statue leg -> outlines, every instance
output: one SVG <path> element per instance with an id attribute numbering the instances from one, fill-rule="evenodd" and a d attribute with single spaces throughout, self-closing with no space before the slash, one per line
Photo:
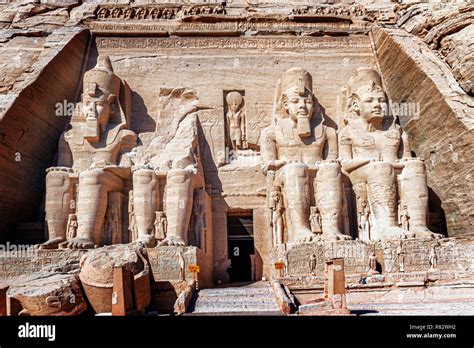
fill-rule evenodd
<path id="1" fill-rule="evenodd" d="M 41 249 L 49 249 L 58 248 L 59 244 L 66 240 L 66 227 L 69 210 L 69 206 L 72 195 L 73 187 L 69 172 L 59 171 L 50 171 L 46 176 L 46 199 L 45 203 L 46 219 L 49 235 L 49 240 L 38 247 Z"/>
<path id="2" fill-rule="evenodd" d="M 77 237 L 67 242 L 67 247 L 74 249 L 92 248 L 101 243 L 102 229 L 107 208 L 108 196 L 108 192 L 113 191 L 120 191 L 123 185 L 122 180 L 112 173 L 99 169 L 83 171 L 79 177 L 79 192 L 77 206 L 77 218 L 78 224 Z"/>
<path id="3" fill-rule="evenodd" d="M 134 172 L 133 177 L 133 186 L 134 192 L 133 201 L 135 212 L 136 227 L 138 231 L 138 240 L 142 241 L 147 246 L 152 248 L 155 244 L 155 240 L 153 230 L 156 207 L 157 209 L 158 198 L 157 194 L 159 185 L 154 171 L 150 169 L 141 169 Z"/>
<path id="4" fill-rule="evenodd" d="M 284 199 L 288 224 L 288 241 L 293 242 L 305 242 L 310 241 L 315 237 L 310 228 L 309 223 L 310 194 L 309 191 L 309 174 L 306 165 L 299 163 L 285 165 L 278 174 L 283 176 L 283 183 Z"/>
<path id="5" fill-rule="evenodd" d="M 322 229 L 323 237 L 327 240 L 338 240 L 351 239 L 351 237 L 340 232 L 339 226 L 340 220 L 340 216 L 342 209 L 342 194 L 341 171 L 339 163 L 321 163 L 316 176 L 315 194 L 316 198 L 316 205 L 320 211 L 322 223 Z"/>
<path id="6" fill-rule="evenodd" d="M 409 228 L 410 232 L 415 233 L 416 238 L 440 238 L 443 236 L 432 232 L 427 228 L 428 214 L 428 189 L 426 181 L 425 167 L 423 161 L 414 159 L 404 162 L 405 166 L 400 177 L 401 181 L 401 200 L 407 207 L 409 219 Z"/>
<path id="7" fill-rule="evenodd" d="M 160 245 L 188 245 L 187 234 L 192 210 L 193 198 L 193 174 L 191 171 L 184 169 L 172 169 L 167 173 L 166 202 L 166 211 L 168 222 L 167 236 Z"/>
<path id="8" fill-rule="evenodd" d="M 372 213 L 375 218 L 376 228 L 377 232 L 382 239 L 387 239 L 406 238 L 405 231 L 398 227 L 397 206 L 397 198 L 395 172 L 393 167 L 390 163 L 384 162 L 372 162 L 362 168 L 365 172 L 368 184 L 368 199 Z"/>

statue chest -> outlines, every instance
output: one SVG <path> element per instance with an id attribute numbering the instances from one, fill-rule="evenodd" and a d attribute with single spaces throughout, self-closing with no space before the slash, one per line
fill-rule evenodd
<path id="1" fill-rule="evenodd" d="M 355 131 L 351 134 L 352 146 L 355 157 L 363 157 L 385 159 L 396 157 L 396 156 L 400 142 L 400 132 L 397 130 L 390 130 L 386 131 L 379 131 L 371 132 Z"/>

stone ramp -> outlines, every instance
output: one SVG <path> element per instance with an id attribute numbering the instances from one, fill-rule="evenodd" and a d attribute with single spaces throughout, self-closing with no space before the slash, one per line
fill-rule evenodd
<path id="1" fill-rule="evenodd" d="M 208 289 L 203 289 L 199 291 L 190 306 L 188 315 L 282 315 L 278 306 L 273 289 L 268 282 L 262 282 L 260 283 L 237 287 L 227 287 Z"/>

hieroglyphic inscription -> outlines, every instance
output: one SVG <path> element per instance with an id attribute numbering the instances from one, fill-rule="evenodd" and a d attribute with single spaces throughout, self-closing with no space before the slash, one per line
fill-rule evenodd
<path id="1" fill-rule="evenodd" d="M 192 280 L 194 275 L 189 272 L 188 264 L 198 264 L 197 249 L 196 247 L 157 247 L 159 248 L 149 249 L 147 251 L 155 281 L 172 280 L 180 280 L 180 269 L 178 252 L 181 251 L 185 261 L 185 268 L 184 266 L 186 280 Z"/>
<path id="2" fill-rule="evenodd" d="M 98 37 L 96 40 L 97 46 L 99 50 L 135 49 L 143 50 L 147 49 L 151 50 L 185 48 L 195 49 L 204 48 L 209 49 L 213 48 L 218 49 L 285 49 L 289 50 L 296 49 L 329 48 L 366 48 L 370 45 L 366 39 L 360 39 L 323 40 L 319 38 L 310 37 L 294 38 L 279 38 L 275 37 L 269 38 L 158 38 L 154 37 L 150 38 L 143 37 L 139 38 L 127 37 L 120 38 L 108 37 Z"/>

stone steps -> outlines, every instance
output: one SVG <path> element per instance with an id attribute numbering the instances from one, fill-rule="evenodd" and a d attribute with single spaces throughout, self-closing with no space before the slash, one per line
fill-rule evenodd
<path id="1" fill-rule="evenodd" d="M 190 314 L 209 315 L 237 315 L 241 314 L 246 315 L 250 314 L 255 315 L 281 315 L 272 287 L 268 284 L 264 284 L 259 287 L 235 287 L 208 289 L 200 290 L 190 307 Z"/>

